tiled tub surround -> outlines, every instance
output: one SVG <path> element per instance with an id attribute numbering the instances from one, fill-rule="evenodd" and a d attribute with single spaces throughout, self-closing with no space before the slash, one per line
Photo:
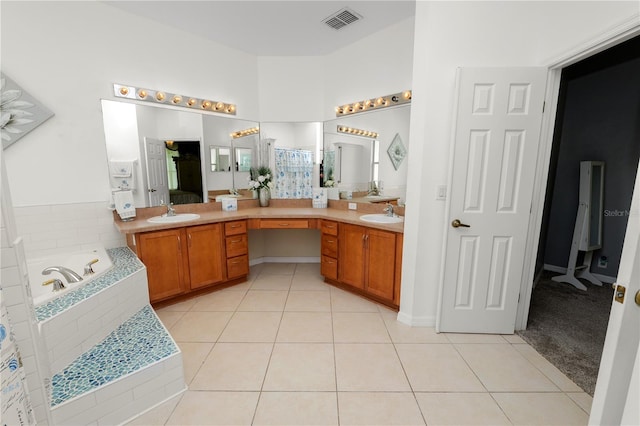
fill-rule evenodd
<path id="1" fill-rule="evenodd" d="M 147 305 L 111 333 L 108 337 L 78 358 L 62 371 L 52 377 L 52 414 L 55 424 L 119 424 L 137 415 L 144 410 L 185 390 L 181 352 L 151 308 Z"/>
<path id="2" fill-rule="evenodd" d="M 127 247 L 107 250 L 115 266 L 102 276 L 84 286 L 46 304 L 36 307 L 36 314 L 39 321 L 40 332 L 45 344 L 52 373 L 56 373 L 107 336 L 116 328 L 149 303 L 145 267 Z"/>
<path id="3" fill-rule="evenodd" d="M 56 299 L 35 308 L 41 336 L 44 342 L 52 375 L 52 392 L 51 411 L 55 424 L 112 424 L 119 423 L 184 390 L 181 354 L 166 330 L 159 322 L 149 305 L 146 268 L 128 247 L 106 250 L 114 266 L 95 280 Z"/>
<path id="4" fill-rule="evenodd" d="M 58 255 L 34 259 L 28 262 L 28 273 L 34 305 L 39 306 L 84 286 L 97 279 L 110 270 L 112 266 L 111 258 L 103 247 L 98 246 L 94 248 L 68 251 L 60 251 Z M 69 282 L 63 276 L 63 272 L 53 270 L 47 275 L 42 273 L 46 268 L 64 267 L 83 277 L 79 282 Z M 54 284 L 44 285 L 42 284 L 53 279 L 59 279 L 66 287 L 62 290 L 54 291 Z M 94 273 L 88 275 L 83 273 L 89 264 Z"/>
<path id="5" fill-rule="evenodd" d="M 40 306 L 36 307 L 36 316 L 39 322 L 45 321 L 65 311 L 75 305 L 93 296 L 99 292 L 120 281 L 132 274 L 143 269 L 144 265 L 139 260 L 132 251 L 125 247 L 106 250 L 114 266 L 111 270 L 81 288 L 71 290 L 67 294 Z"/>

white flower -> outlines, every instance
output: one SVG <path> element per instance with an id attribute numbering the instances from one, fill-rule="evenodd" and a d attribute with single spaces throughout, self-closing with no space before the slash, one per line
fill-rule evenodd
<path id="1" fill-rule="evenodd" d="M 261 183 L 264 182 L 266 178 L 264 178 L 266 177 L 261 175 L 258 177 L 258 181 Z"/>
<path id="2" fill-rule="evenodd" d="M 271 190 L 274 186 L 273 182 L 269 181 L 267 185 Z"/>
<path id="3" fill-rule="evenodd" d="M 266 179 L 270 179 L 271 177 L 272 176 L 268 173 L 267 175 L 266 173 Z"/>
<path id="4" fill-rule="evenodd" d="M 17 134 L 25 132 L 19 126 L 29 124 L 34 122 L 34 120 L 26 117 L 33 116 L 33 114 L 23 109 L 35 106 L 29 102 L 18 100 L 22 95 L 21 91 L 16 89 L 12 90 L 5 90 L 6 79 L 2 78 L 0 82 L 1 97 L 0 108 L 0 120 L 1 138 L 7 141 L 11 141 L 14 137 L 10 134 Z"/>
<path id="5" fill-rule="evenodd" d="M 260 183 L 256 181 L 255 181 L 253 185 L 256 189 L 260 187 Z"/>

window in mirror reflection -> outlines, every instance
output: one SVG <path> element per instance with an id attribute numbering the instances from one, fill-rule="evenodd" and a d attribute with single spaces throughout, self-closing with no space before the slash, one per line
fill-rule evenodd
<path id="1" fill-rule="evenodd" d="M 252 148 L 236 148 L 235 152 L 236 156 L 236 171 L 243 172 L 249 172 L 251 168 L 252 164 Z"/>
<path id="2" fill-rule="evenodd" d="M 221 147 L 211 146 L 210 149 L 211 164 L 210 164 L 212 172 L 231 172 L 231 149 L 227 147 Z"/>

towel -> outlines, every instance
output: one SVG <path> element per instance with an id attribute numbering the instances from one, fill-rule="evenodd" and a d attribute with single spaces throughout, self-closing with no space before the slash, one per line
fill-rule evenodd
<path id="1" fill-rule="evenodd" d="M 131 177 L 133 173 L 133 169 L 134 163 L 133 161 L 110 161 L 109 164 L 110 173 L 112 177 Z"/>
<path id="2" fill-rule="evenodd" d="M 135 190 L 135 185 L 134 176 L 135 178 L 134 167 L 135 161 L 109 161 L 109 170 L 111 178 L 111 187 L 120 190 Z"/>
<path id="3" fill-rule="evenodd" d="M 116 210 L 122 219 L 128 218 L 135 217 L 136 213 L 134 202 L 133 195 L 131 191 L 119 191 L 113 193 L 113 197 Z"/>

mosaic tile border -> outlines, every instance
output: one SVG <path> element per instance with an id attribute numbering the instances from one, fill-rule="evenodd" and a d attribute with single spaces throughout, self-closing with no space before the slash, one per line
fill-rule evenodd
<path id="1" fill-rule="evenodd" d="M 144 266 L 134 253 L 127 247 L 121 247 L 117 248 L 107 249 L 107 253 L 111 258 L 113 265 L 112 269 L 108 271 L 93 281 L 60 297 L 35 308 L 36 317 L 39 322 L 44 321 L 68 309 L 74 305 L 92 296 L 98 292 L 121 280 L 143 268 Z"/>
<path id="2" fill-rule="evenodd" d="M 52 408 L 73 398 L 100 387 L 166 358 L 179 352 L 177 346 L 160 321 L 151 307 L 147 305 L 115 330 L 104 340 L 82 355 L 61 372 L 54 375 L 52 381 L 52 393 L 51 404 Z"/>

